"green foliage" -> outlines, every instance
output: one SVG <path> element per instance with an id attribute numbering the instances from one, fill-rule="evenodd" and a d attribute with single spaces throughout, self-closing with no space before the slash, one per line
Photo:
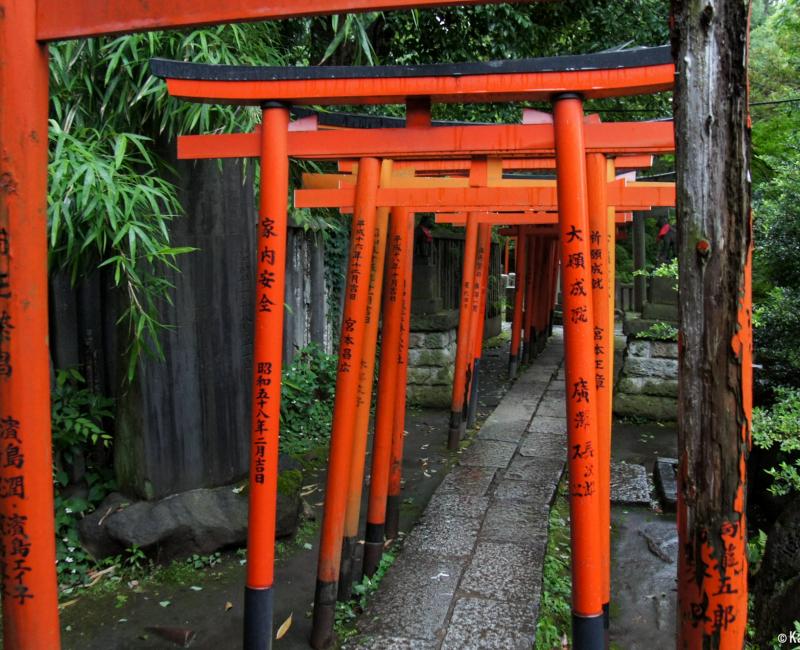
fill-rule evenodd
<path id="1" fill-rule="evenodd" d="M 766 471 L 774 480 L 769 489 L 772 494 L 785 495 L 791 492 L 800 493 L 800 389 L 792 388 L 777 388 L 775 392 L 776 400 L 771 409 L 753 408 L 752 443 L 764 450 L 776 450 L 775 458 L 779 463 Z"/>
<path id="2" fill-rule="evenodd" d="M 660 321 L 654 323 L 647 329 L 636 334 L 634 338 L 641 339 L 671 341 L 677 341 L 679 332 L 677 328 L 666 322 Z"/>
<path id="3" fill-rule="evenodd" d="M 359 614 L 363 612 L 370 597 L 374 594 L 389 568 L 395 562 L 397 550 L 393 549 L 384 553 L 373 577 L 364 576 L 361 582 L 353 586 L 354 597 L 349 601 L 337 602 L 335 616 L 335 632 L 339 641 L 343 642 L 356 635 L 355 621 Z"/>
<path id="4" fill-rule="evenodd" d="M 52 431 L 54 468 L 57 569 L 60 585 L 68 587 L 86 584 L 89 571 L 95 564 L 81 546 L 77 530 L 77 521 L 85 514 L 93 510 L 114 487 L 113 472 L 101 462 L 100 452 L 111 445 L 111 438 L 103 424 L 112 418 L 112 400 L 96 394 L 87 387 L 84 379 L 76 369 L 57 371 L 55 388 L 52 394 Z M 81 492 L 67 490 L 71 487 L 68 470 L 79 463 L 85 465 L 85 474 L 82 478 L 85 490 Z"/>
<path id="5" fill-rule="evenodd" d="M 316 449 L 327 445 L 332 421 L 333 399 L 336 379 L 337 359 L 336 355 L 327 355 L 318 345 L 312 344 L 297 353 L 292 364 L 284 370 L 282 380 L 281 407 L 281 426 L 280 447 L 283 452 L 299 458 Z"/>
<path id="6" fill-rule="evenodd" d="M 563 636 L 571 637 L 571 554 L 569 524 L 569 509 L 566 482 L 562 480 L 559 486 L 556 499 L 550 512 L 547 551 L 544 559 L 542 596 L 537 624 L 535 650 L 549 650 L 562 647 Z"/>
<path id="7" fill-rule="evenodd" d="M 159 334 L 164 328 L 158 309 L 160 301 L 169 300 L 172 285 L 163 277 L 166 268 L 176 269 L 175 256 L 193 249 L 170 246 L 169 221 L 181 212 L 175 186 L 167 180 L 174 174 L 158 151 L 160 143 L 180 132 L 249 129 L 257 122 L 257 110 L 180 102 L 168 96 L 164 83 L 149 74 L 149 58 L 159 56 L 182 60 L 215 63 L 269 64 L 283 62 L 277 42 L 280 31 L 272 22 L 191 30 L 160 32 L 66 42 L 51 46 L 51 97 L 49 221 L 52 264 L 69 270 L 73 280 L 101 266 L 112 266 L 115 284 L 125 290 L 129 304 L 120 321 L 127 324 L 128 380 L 133 377 L 139 356 L 144 350 L 160 356 Z"/>

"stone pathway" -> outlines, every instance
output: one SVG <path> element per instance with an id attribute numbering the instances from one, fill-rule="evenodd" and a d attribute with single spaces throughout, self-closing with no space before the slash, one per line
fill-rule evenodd
<path id="1" fill-rule="evenodd" d="M 406 539 L 403 549 L 361 618 L 358 636 L 345 647 L 364 650 L 422 650 L 511 649 L 532 648 L 541 591 L 543 558 L 546 548 L 549 510 L 566 461 L 564 381 L 561 366 L 564 351 L 561 333 L 558 328 L 545 350 L 509 390 L 481 428 L 475 440 L 434 493 L 421 520 Z"/>

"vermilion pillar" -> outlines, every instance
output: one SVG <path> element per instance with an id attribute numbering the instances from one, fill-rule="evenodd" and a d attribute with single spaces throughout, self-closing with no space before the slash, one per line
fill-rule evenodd
<path id="1" fill-rule="evenodd" d="M 478 213 L 470 212 L 467 217 L 462 276 L 461 297 L 457 338 L 456 358 L 454 371 L 452 400 L 448 441 L 448 449 L 453 450 L 457 449 L 465 429 L 464 410 L 466 387 L 466 378 L 467 368 L 472 350 L 470 346 L 469 333 L 471 318 L 472 290 L 474 282 L 478 235 Z"/>
<path id="2" fill-rule="evenodd" d="M 384 276 L 384 267 L 389 209 L 380 207 L 377 211 L 375 233 L 375 246 L 372 258 L 366 316 L 366 327 L 364 347 L 359 374 L 358 397 L 355 422 L 355 436 L 352 452 L 344 534 L 342 542 L 342 554 L 338 592 L 338 600 L 349 600 L 352 589 L 354 555 L 357 545 L 358 528 L 360 517 L 371 403 L 372 397 L 381 296 Z M 384 161 L 381 173 L 381 185 L 387 184 L 391 177 L 391 161 Z"/>
<path id="3" fill-rule="evenodd" d="M 48 338 L 47 258 L 48 75 L 47 48 L 36 43 L 36 3 L 29 0 L 5 0 L 0 8 L 0 440 L 3 449 L 0 470 L 0 551 L 4 647 L 10 650 L 60 647 L 57 598 L 50 417 L 50 384 Z"/>
<path id="4" fill-rule="evenodd" d="M 591 295 L 590 236 L 586 194 L 586 175 L 582 101 L 576 95 L 562 95 L 554 101 L 554 125 L 557 172 L 565 343 L 565 383 L 567 394 L 568 457 L 572 555 L 572 571 L 573 647 L 577 650 L 602 650 L 604 646 L 602 605 L 601 548 L 597 533 L 599 525 L 599 478 L 594 351 L 594 319 Z"/>
<path id="5" fill-rule="evenodd" d="M 400 208 L 393 208 L 390 215 L 382 301 L 381 346 L 377 403 L 376 407 L 369 494 L 363 565 L 365 575 L 372 576 L 379 564 L 383 552 L 390 470 L 395 422 L 394 414 L 399 390 L 398 383 L 402 322 L 404 271 L 413 236 L 413 219 L 407 218 L 407 212 Z"/>
<path id="6" fill-rule="evenodd" d="M 480 224 L 478 233 L 479 247 L 476 263 L 476 280 L 474 284 L 472 311 L 472 369 L 470 374 L 469 397 L 467 413 L 467 427 L 471 428 L 475 425 L 477 414 L 477 405 L 479 394 L 479 370 L 482 353 L 488 291 L 490 254 L 491 250 L 491 224 Z"/>
<path id="7" fill-rule="evenodd" d="M 509 366 L 509 377 L 514 378 L 517 374 L 519 364 L 522 323 L 523 316 L 525 288 L 527 280 L 527 238 L 524 227 L 519 227 L 515 255 L 515 280 L 514 307 L 512 321 Z"/>
<path id="8" fill-rule="evenodd" d="M 280 104 L 268 104 L 263 108 L 260 189 L 260 217 L 258 227 L 258 239 L 253 369 L 251 449 L 249 488 L 248 553 L 244 619 L 244 646 L 247 650 L 269 648 L 272 639 L 274 557 L 281 385 L 287 219 L 288 173 L 287 137 L 289 110 Z"/>
<path id="9" fill-rule="evenodd" d="M 360 159 L 354 210 L 339 352 L 339 359 L 325 498 L 320 545 L 318 572 L 312 623 L 311 646 L 317 649 L 328 648 L 334 643 L 334 623 L 342 544 L 353 444 L 360 369 L 364 346 L 369 285 L 369 272 L 373 253 L 376 216 L 376 198 L 379 181 L 380 163 L 376 158 Z"/>
<path id="10" fill-rule="evenodd" d="M 406 229 L 405 235 L 408 243 L 404 263 L 400 339 L 399 337 L 397 376 L 395 394 L 394 418 L 387 505 L 386 528 L 386 538 L 393 539 L 398 537 L 402 480 L 402 463 L 403 457 L 407 375 L 411 309 L 412 285 L 414 213 L 404 209 Z"/>
<path id="11" fill-rule="evenodd" d="M 613 284 L 613 276 L 609 276 L 609 260 L 608 207 L 607 186 L 610 163 L 603 154 L 588 154 L 586 160 L 590 242 L 590 269 L 594 325 L 594 348 L 595 382 L 597 396 L 598 482 L 600 528 L 602 593 L 605 631 L 608 636 L 610 588 L 610 525 L 611 401 L 613 381 L 609 359 L 613 359 L 613 321 L 609 322 L 609 289 Z"/>

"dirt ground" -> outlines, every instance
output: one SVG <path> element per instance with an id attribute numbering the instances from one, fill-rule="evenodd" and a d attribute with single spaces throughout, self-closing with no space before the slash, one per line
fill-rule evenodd
<path id="1" fill-rule="evenodd" d="M 117 584 L 116 588 L 94 588 L 61 611 L 63 650 L 138 650 L 183 647 L 183 639 L 189 634 L 194 640 L 189 647 L 199 650 L 232 650 L 241 646 L 245 568 L 241 555 L 232 550 L 223 554 L 220 564 L 201 571 L 184 571 L 157 581 L 142 580 L 137 584 Z M 281 640 L 275 642 L 275 648 L 308 649 L 318 547 L 318 530 L 323 496 L 321 488 L 307 497 L 317 520 L 304 525 L 305 535 L 298 540 L 285 542 L 283 555 L 275 565 L 275 627 L 292 615 L 292 625 Z M 407 431 L 403 469 L 404 483 L 400 530 L 409 531 L 456 456 L 446 450 L 448 410 L 408 408 L 406 422 Z M 507 342 L 486 350 L 482 364 L 478 422 L 486 419 L 507 389 Z M 325 473 L 321 471 L 305 477 L 305 485 L 325 486 Z"/>

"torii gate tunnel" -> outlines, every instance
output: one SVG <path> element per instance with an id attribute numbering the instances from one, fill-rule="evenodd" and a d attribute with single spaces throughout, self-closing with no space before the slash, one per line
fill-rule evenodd
<path id="1" fill-rule="evenodd" d="M 153 61 L 153 71 L 166 78 L 170 93 L 186 100 L 257 105 L 264 112 L 260 133 L 181 140 L 182 157 L 257 156 L 262 161 L 251 427 L 250 516 L 244 640 L 246 648 L 271 648 L 273 564 L 289 158 L 359 161 L 355 188 L 318 189 L 320 204 L 352 207 L 354 214 L 325 514 L 311 644 L 318 648 L 330 646 L 343 542 L 352 536 L 353 468 L 364 461 L 356 431 L 365 430 L 365 401 L 377 333 L 377 304 L 384 278 L 383 319 L 397 325 L 384 331 L 379 394 L 385 481 L 375 490 L 376 509 L 385 511 L 402 453 L 403 386 L 411 278 L 413 209 L 467 212 L 467 251 L 478 246 L 477 212 L 558 209 L 557 239 L 541 240 L 531 257 L 548 261 L 550 272 L 537 291 L 552 291 L 558 249 L 565 311 L 567 405 L 573 557 L 573 646 L 581 650 L 605 647 L 603 607 L 608 602 L 606 555 L 596 531 L 605 526 L 601 505 L 606 459 L 596 454 L 602 409 L 596 377 L 595 333 L 609 302 L 607 292 L 591 292 L 594 275 L 576 260 L 592 258 L 592 195 L 603 196 L 597 218 L 609 227 L 609 206 L 625 206 L 620 186 L 609 180 L 607 155 L 670 152 L 673 142 L 659 145 L 670 126 L 585 123 L 582 100 L 671 90 L 674 72 L 668 47 L 632 51 L 492 63 L 365 68 L 238 68 Z M 18 459 L 0 466 L 0 552 L 4 646 L 10 650 L 60 647 L 55 563 L 47 326 L 47 243 L 46 236 L 48 92 L 47 42 L 62 39 L 236 21 L 457 4 L 448 0 L 212 0 L 3 0 L 0 10 L 0 300 L 4 323 L 0 344 L 0 435 Z M 289 105 L 405 103 L 409 108 L 406 129 L 289 132 Z M 553 102 L 553 124 L 431 127 L 430 103 L 508 102 L 533 100 Z M 418 159 L 470 160 L 467 187 L 391 188 L 392 165 Z M 555 187 L 489 187 L 489 158 L 553 159 L 557 178 Z M 736 575 L 707 608 L 723 606 L 742 629 L 746 619 L 746 571 Z M 383 545 L 383 530 L 367 528 L 368 543 Z M 743 529 L 731 553 L 743 558 Z M 712 633 L 708 619 L 689 622 Z M 461 338 L 469 348 L 476 335 Z M 467 277 L 475 283 L 475 263 Z M 387 236 L 389 254 L 381 258 Z"/>

